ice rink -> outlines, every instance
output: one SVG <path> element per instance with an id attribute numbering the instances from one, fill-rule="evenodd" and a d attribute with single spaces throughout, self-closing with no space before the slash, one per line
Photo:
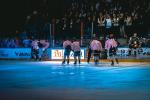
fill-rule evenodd
<path id="1" fill-rule="evenodd" d="M 150 63 L 130 62 L 129 63 L 125 62 L 120 62 L 119 65 L 115 65 L 114 67 L 110 66 L 110 63 L 106 62 L 100 62 L 99 65 L 95 66 L 94 63 L 87 64 L 86 62 L 83 62 L 79 65 L 74 65 L 72 61 L 69 65 L 62 65 L 60 61 L 30 61 L 4 60 L 0 60 L 0 100 L 150 100 Z"/>

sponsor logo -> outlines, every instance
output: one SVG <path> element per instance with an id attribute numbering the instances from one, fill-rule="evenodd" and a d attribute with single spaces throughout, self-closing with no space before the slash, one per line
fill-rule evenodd
<path id="1" fill-rule="evenodd" d="M 4 50 L 0 50 L 0 56 L 3 57 L 8 57 L 8 52 L 7 54 Z"/>
<path id="2" fill-rule="evenodd" d="M 51 59 L 63 59 L 64 55 L 64 50 L 60 49 L 55 49 L 57 50 L 54 49 L 52 50 L 51 51 Z M 86 51 L 82 50 L 81 51 L 80 55 L 81 59 L 84 59 L 84 52 Z M 74 54 L 71 50 L 70 55 L 70 59 L 74 59 Z"/>
<path id="3" fill-rule="evenodd" d="M 31 54 L 26 52 L 15 52 L 15 55 L 18 56 L 31 56 Z"/>
<path id="4" fill-rule="evenodd" d="M 62 52 L 58 50 L 55 50 L 54 53 L 54 57 L 62 57 Z"/>

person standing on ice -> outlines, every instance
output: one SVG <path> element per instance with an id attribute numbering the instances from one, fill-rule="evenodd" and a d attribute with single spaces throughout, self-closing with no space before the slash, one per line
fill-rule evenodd
<path id="1" fill-rule="evenodd" d="M 71 47 L 71 43 L 72 45 L 71 40 L 70 42 L 67 38 L 63 43 L 64 52 L 64 56 L 62 64 L 65 64 L 66 60 L 66 56 L 67 58 L 67 64 L 69 64 L 70 57 Z"/>
<path id="2" fill-rule="evenodd" d="M 117 46 L 118 46 L 117 42 L 114 38 L 114 35 L 112 34 L 110 34 L 108 40 L 106 40 L 105 44 L 105 48 L 107 51 L 107 57 L 109 57 L 111 61 L 111 65 L 114 66 L 114 59 L 118 65 L 118 62 L 119 64 L 117 57 L 116 59 Z"/>
<path id="3" fill-rule="evenodd" d="M 31 48 L 32 46 L 31 51 L 31 55 L 33 59 L 38 60 L 40 59 L 39 54 L 39 41 L 37 40 L 33 40 L 31 44 Z"/>
<path id="4" fill-rule="evenodd" d="M 42 51 L 41 58 L 43 58 L 47 56 L 46 51 L 49 46 L 49 44 L 48 40 L 40 40 L 40 42 L 42 45 Z"/>
<path id="5" fill-rule="evenodd" d="M 75 39 L 74 38 L 74 42 L 73 42 L 71 47 L 73 52 L 74 52 L 74 64 L 77 64 L 77 56 L 78 58 L 78 62 L 80 65 L 80 42 Z"/>
<path id="6" fill-rule="evenodd" d="M 100 41 L 98 41 L 98 40 L 95 36 L 94 38 L 91 42 L 90 46 L 94 57 L 94 60 L 95 64 L 98 64 L 100 56 L 100 52 L 102 51 L 102 45 Z"/>

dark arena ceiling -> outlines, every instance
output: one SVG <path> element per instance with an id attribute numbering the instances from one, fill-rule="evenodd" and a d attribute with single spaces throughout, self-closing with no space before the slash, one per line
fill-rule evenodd
<path id="1" fill-rule="evenodd" d="M 16 27 L 19 27 L 24 23 L 25 19 L 27 16 L 32 14 L 34 10 L 35 10 L 44 14 L 46 14 L 47 13 L 49 17 L 50 18 L 54 17 L 59 16 L 64 12 L 63 9 L 65 7 L 64 4 L 69 0 L 1 0 L 0 3 L 0 13 L 1 11 L 0 18 L 0 31 L 10 31 L 16 29 L 18 28 Z"/>

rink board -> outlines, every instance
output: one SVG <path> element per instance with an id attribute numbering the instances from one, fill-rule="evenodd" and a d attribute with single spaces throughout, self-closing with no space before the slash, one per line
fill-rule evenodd
<path id="1" fill-rule="evenodd" d="M 18 58 L 16 59 L 23 58 L 29 58 L 27 59 L 31 58 L 31 48 L 0 48 L 0 58 Z M 64 55 L 64 49 L 60 48 L 48 48 L 46 52 L 47 55 L 46 55 L 48 59 L 54 60 L 57 59 L 55 60 L 63 59 Z M 126 58 L 128 54 L 128 50 L 130 49 L 123 47 L 125 48 L 118 48 L 117 56 L 120 57 L 120 56 Z M 150 48 L 140 48 L 139 51 L 139 55 L 144 56 L 146 56 L 150 58 Z M 81 59 L 86 59 L 87 51 L 87 49 L 86 48 L 82 48 L 81 51 Z M 73 52 L 70 53 L 70 58 L 73 59 Z M 41 55 L 42 52 L 40 48 L 39 52 L 40 51 L 39 55 Z"/>

